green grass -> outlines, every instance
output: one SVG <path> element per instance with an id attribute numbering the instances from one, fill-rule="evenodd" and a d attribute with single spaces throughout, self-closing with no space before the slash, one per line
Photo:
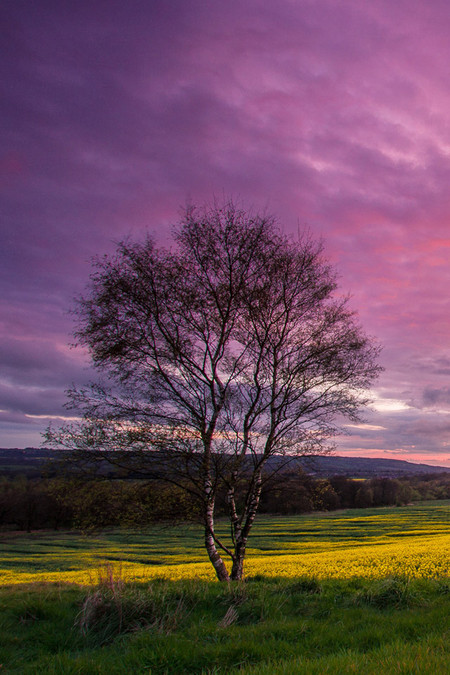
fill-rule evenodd
<path id="1" fill-rule="evenodd" d="M 450 658 L 448 647 L 450 598 L 449 585 L 438 581 L 405 582 L 401 580 L 373 581 L 360 580 L 313 583 L 309 580 L 270 579 L 227 585 L 200 581 L 157 581 L 144 585 L 123 585 L 116 579 L 90 591 L 74 588 L 39 587 L 1 590 L 0 659 L 5 673 L 79 673 L 84 675 L 126 673 L 178 674 L 191 673 L 308 673 L 375 672 L 376 665 L 384 659 L 389 668 L 377 671 L 385 673 L 431 673 L 432 663 L 435 674 L 449 672 Z M 417 657 L 423 668 L 409 671 L 408 664 Z"/>
<path id="2" fill-rule="evenodd" d="M 436 550 L 448 562 L 449 551 L 438 547 L 448 539 L 450 528 L 449 501 L 404 507 L 282 518 L 261 517 L 255 526 L 246 582 L 224 585 L 193 576 L 206 562 L 198 527 L 156 528 L 143 533 L 115 530 L 87 537 L 74 533 L 38 533 L 0 537 L 0 568 L 4 570 L 4 585 L 0 587 L 0 673 L 112 675 L 120 673 L 162 675 L 241 673 L 245 675 L 353 673 L 424 674 L 450 673 L 450 577 L 443 573 L 433 575 L 411 573 L 410 563 L 397 567 L 405 573 L 371 578 L 372 566 L 367 566 L 367 574 L 336 576 L 332 561 L 340 556 L 345 563 L 373 551 L 382 559 L 389 550 L 404 551 L 405 561 L 417 545 L 418 571 L 425 552 Z M 46 573 L 76 582 L 82 572 L 90 585 L 59 583 L 17 583 Z M 142 582 L 125 582 L 121 570 L 128 565 L 140 566 L 153 573 Z M 304 576 L 295 575 L 286 561 L 313 560 Z M 330 575 L 316 574 L 320 560 L 330 561 Z M 181 568 L 186 572 L 186 579 L 162 578 Z M 277 568 L 287 571 L 277 576 Z"/>

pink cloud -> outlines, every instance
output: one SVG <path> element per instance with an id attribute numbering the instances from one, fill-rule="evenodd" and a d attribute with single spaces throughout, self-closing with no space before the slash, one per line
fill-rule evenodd
<path id="1" fill-rule="evenodd" d="M 1 299 L 3 320 L 0 329 L 10 383 L 29 387 L 22 408 L 33 410 L 32 392 L 39 372 L 52 379 L 47 368 L 54 356 L 60 394 L 52 393 L 52 410 L 63 404 L 64 377 L 84 378 L 74 353 L 62 354 L 60 345 L 70 338 L 72 322 L 66 313 L 88 278 L 91 256 L 113 251 L 115 241 L 127 235 L 140 236 L 147 228 L 164 243 L 181 207 L 189 199 L 202 202 L 225 193 L 277 214 L 286 233 L 296 233 L 299 223 L 325 239 L 326 252 L 341 274 L 341 287 L 352 294 L 351 302 L 367 329 L 384 343 L 383 362 L 386 368 L 377 388 L 377 395 L 411 404 L 409 412 L 380 413 L 372 425 L 387 427 L 387 433 L 368 429 L 360 450 L 386 453 L 399 448 L 409 456 L 446 457 L 445 422 L 441 409 L 450 374 L 444 365 L 450 357 L 450 196 L 450 145 L 448 67 L 450 56 L 450 7 L 443 1 L 408 0 L 360 2 L 325 0 L 298 3 L 255 0 L 228 3 L 106 1 L 28 4 L 20 0 L 7 0 L 2 6 L 4 55 L 1 88 L 3 130 L 0 182 L 2 193 Z M 423 423 L 424 392 L 442 392 L 428 399 L 439 433 Z"/>

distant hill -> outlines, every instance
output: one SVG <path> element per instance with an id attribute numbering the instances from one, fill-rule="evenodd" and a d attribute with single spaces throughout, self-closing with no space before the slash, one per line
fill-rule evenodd
<path id="1" fill-rule="evenodd" d="M 9 476 L 22 474 L 31 477 L 37 477 L 41 475 L 41 470 L 44 464 L 54 455 L 53 451 L 46 449 L 27 448 L 23 449 L 13 448 L 0 448 L 0 476 Z"/>
<path id="2" fill-rule="evenodd" d="M 445 467 L 433 466 L 425 464 L 418 464 L 402 460 L 356 457 L 346 457 L 330 455 L 331 456 L 319 456 L 309 459 L 305 458 L 299 460 L 305 470 L 313 474 L 322 476 L 343 475 L 350 477 L 397 477 L 407 475 L 415 475 L 437 473 L 450 472 L 450 467 Z"/>
<path id="3" fill-rule="evenodd" d="M 346 457 L 332 455 L 304 458 L 294 458 L 287 467 L 290 472 L 300 465 L 307 472 L 313 475 L 324 477 L 339 475 L 358 478 L 391 477 L 450 472 L 450 468 L 413 463 L 403 460 L 356 457 Z M 41 469 L 46 462 L 58 457 L 58 451 L 42 448 L 43 449 L 29 448 L 22 449 L 14 448 L 2 448 L 0 452 L 0 475 L 13 475 L 24 474 L 31 477 L 40 475 Z M 285 461 L 284 458 L 274 456 L 269 461 L 269 465 L 274 469 Z"/>

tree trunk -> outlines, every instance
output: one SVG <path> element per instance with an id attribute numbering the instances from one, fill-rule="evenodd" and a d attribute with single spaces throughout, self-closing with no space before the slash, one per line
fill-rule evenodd
<path id="1" fill-rule="evenodd" d="M 233 562 L 230 578 L 234 581 L 239 581 L 243 579 L 244 573 L 244 563 L 246 547 L 247 540 L 245 537 L 245 540 L 241 540 L 236 546 L 235 551 L 235 556 Z"/>
<path id="2" fill-rule="evenodd" d="M 207 505 L 205 512 L 205 546 L 210 560 L 215 570 L 218 580 L 228 582 L 230 581 L 230 577 L 225 565 L 217 549 L 214 537 L 214 503 Z"/>
<path id="3" fill-rule="evenodd" d="M 260 469 L 255 474 L 253 488 L 251 492 L 248 496 L 246 511 L 245 521 L 243 526 L 235 527 L 235 540 L 234 544 L 235 552 L 231 574 L 231 580 L 242 580 L 244 575 L 244 562 L 248 537 L 251 529 L 259 506 L 262 482 Z"/>

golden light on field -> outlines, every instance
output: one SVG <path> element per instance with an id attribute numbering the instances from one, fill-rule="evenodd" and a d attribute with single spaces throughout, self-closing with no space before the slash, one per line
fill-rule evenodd
<path id="1" fill-rule="evenodd" d="M 381 578 L 395 576 L 418 579 L 450 578 L 450 522 L 448 516 L 448 501 L 407 507 L 336 513 L 325 515 L 282 517 L 261 517 L 255 529 L 246 564 L 246 576 L 337 578 Z M 11 546 L 11 555 L 0 558 L 0 584 L 4 585 L 39 582 L 95 585 L 107 564 L 115 575 L 126 581 L 198 579 L 215 580 L 214 572 L 200 545 L 199 533 L 187 527 L 173 530 L 158 530 L 137 536 L 130 533 L 125 542 L 101 536 L 90 538 L 77 535 L 37 535 L 27 556 L 23 555 L 23 537 L 17 539 L 18 550 Z"/>

